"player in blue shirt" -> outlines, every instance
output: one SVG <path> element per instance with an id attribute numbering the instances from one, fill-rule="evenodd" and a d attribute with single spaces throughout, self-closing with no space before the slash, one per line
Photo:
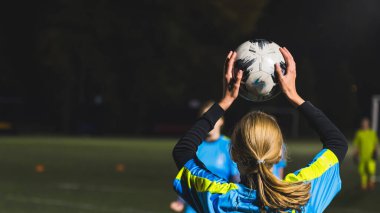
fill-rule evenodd
<path id="1" fill-rule="evenodd" d="M 272 169 L 272 173 L 278 178 L 282 180 L 284 177 L 284 168 L 285 168 L 287 164 L 286 155 L 284 154 L 282 154 L 281 158 L 279 162 L 273 165 Z M 283 144 L 282 149 L 282 153 L 287 153 L 286 152 L 286 148 L 285 144 Z"/>
<path id="2" fill-rule="evenodd" d="M 236 81 L 232 81 L 232 71 L 236 53 L 231 51 L 227 58 L 224 87 L 224 96 L 220 102 L 212 106 L 177 143 L 173 150 L 173 156 L 179 172 L 174 181 L 174 189 L 183 198 L 198 212 L 293 212 L 323 212 L 332 200 L 341 189 L 340 166 L 347 152 L 347 140 L 339 130 L 323 113 L 309 102 L 303 100 L 298 94 L 295 86 L 296 72 L 295 63 L 289 51 L 285 48 L 279 48 L 285 59 L 287 67 L 285 76 L 282 72 L 280 66 L 276 63 L 276 71 L 281 88 L 288 99 L 309 122 L 319 135 L 323 146 L 321 150 L 307 166 L 287 175 L 284 181 L 275 177 L 271 171 L 273 165 L 279 162 L 283 154 L 282 150 L 283 140 L 280 128 L 274 118 L 262 112 L 252 112 L 245 115 L 235 127 L 231 142 L 231 158 L 237 163 L 242 181 L 238 184 L 227 181 L 210 172 L 196 155 L 196 151 L 201 142 L 213 128 L 216 122 L 237 98 L 243 71 L 239 71 L 236 77 Z"/>
<path id="3" fill-rule="evenodd" d="M 230 156 L 230 139 L 220 133 L 224 122 L 224 118 L 220 118 L 216 123 L 213 130 L 208 133 L 207 138 L 203 142 L 198 148 L 197 153 L 197 157 L 205 164 L 206 168 L 224 180 L 233 182 L 238 183 L 240 178 L 236 163 L 233 162 Z M 180 198 L 170 204 L 170 206 L 173 211 L 180 212 L 184 209 L 184 213 L 197 213 L 190 205 L 186 205 L 184 201 Z M 215 103 L 208 100 L 200 109 L 200 116 L 204 114 Z"/>

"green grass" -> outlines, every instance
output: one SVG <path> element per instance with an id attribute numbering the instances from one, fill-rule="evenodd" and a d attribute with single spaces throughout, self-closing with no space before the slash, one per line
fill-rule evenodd
<path id="1" fill-rule="evenodd" d="M 169 202 L 176 197 L 171 185 L 176 172 L 171 156 L 171 149 L 177 139 L 138 139 L 116 138 L 80 138 L 58 137 L 0 137 L 0 212 L 13 213 L 61 213 L 89 212 L 130 213 L 170 212 L 168 208 Z M 359 178 L 349 156 L 342 166 L 342 173 L 343 187 L 342 191 L 330 206 L 327 212 L 377 212 L 379 206 L 376 202 L 380 199 L 380 189 L 363 195 L 358 189 Z M 305 165 L 320 148 L 319 144 L 314 141 L 293 141 L 287 145 L 291 157 L 287 171 L 293 171 Z M 45 164 L 45 173 L 35 173 L 34 168 L 37 163 Z M 114 170 L 117 163 L 123 163 L 126 168 L 125 172 L 119 173 Z"/>

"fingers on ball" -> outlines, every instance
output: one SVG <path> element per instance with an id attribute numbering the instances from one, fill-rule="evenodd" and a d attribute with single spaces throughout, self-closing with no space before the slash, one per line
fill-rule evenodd
<path id="1" fill-rule="evenodd" d="M 293 58 L 293 57 L 289 51 L 284 47 L 279 49 L 283 56 L 287 65 L 287 73 L 295 73 L 295 70 L 296 64 Z"/>
<path id="2" fill-rule="evenodd" d="M 230 59 L 228 65 L 230 66 L 227 68 L 232 69 L 233 65 L 235 61 L 235 59 L 237 55 L 237 53 L 235 52 L 233 52 Z"/>
<path id="3" fill-rule="evenodd" d="M 230 59 L 233 53 L 233 51 L 229 51 L 227 58 L 228 59 Z"/>
<path id="4" fill-rule="evenodd" d="M 233 53 L 233 51 L 229 51 L 229 52 L 226 58 L 225 62 L 224 66 L 225 64 L 225 67 L 227 67 L 231 57 Z"/>
<path id="5" fill-rule="evenodd" d="M 243 76 L 243 71 L 241 70 L 239 70 L 237 74 L 237 81 L 236 79 L 237 83 L 241 84 L 240 83 L 240 82 Z"/>
<path id="6" fill-rule="evenodd" d="M 283 76 L 282 69 L 279 63 L 276 63 L 275 66 L 275 70 L 277 73 L 279 79 L 280 77 L 280 80 Z"/>
<path id="7" fill-rule="evenodd" d="M 228 66 L 226 72 L 226 77 L 231 78 L 232 78 L 232 71 L 235 59 L 237 54 L 235 53 L 237 52 L 233 52 L 230 59 L 228 63 Z"/>
<path id="8" fill-rule="evenodd" d="M 241 70 L 239 70 L 237 74 L 236 81 L 234 85 L 235 89 L 238 89 L 240 87 L 241 79 L 242 81 L 243 71 Z"/>
<path id="9" fill-rule="evenodd" d="M 232 71 L 232 67 L 228 66 L 227 71 L 226 69 L 225 78 L 227 79 L 228 83 L 229 81 L 233 76 Z"/>
<path id="10" fill-rule="evenodd" d="M 289 50 L 285 47 L 284 48 L 286 52 L 287 52 L 291 59 L 292 60 L 294 61 L 294 59 L 292 55 Z"/>
<path id="11" fill-rule="evenodd" d="M 228 72 L 225 74 L 225 79 L 227 83 L 229 83 L 232 77 L 232 74 Z"/>
<path id="12" fill-rule="evenodd" d="M 290 55 L 289 54 L 284 48 L 281 48 L 279 49 L 285 60 L 286 64 L 288 64 L 289 65 L 291 61 L 292 60 Z"/>

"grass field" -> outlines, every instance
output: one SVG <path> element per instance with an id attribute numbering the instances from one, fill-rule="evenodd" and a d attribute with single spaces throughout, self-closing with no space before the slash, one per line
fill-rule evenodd
<path id="1" fill-rule="evenodd" d="M 120 213 L 140 213 L 169 212 L 168 205 L 175 197 L 171 184 L 176 172 L 171 156 L 171 150 L 177 139 L 153 139 L 99 138 L 36 137 L 0 137 L 0 213 L 11 213 L 77 213 L 99 212 Z M 358 183 L 359 179 L 349 155 L 342 166 L 343 190 L 333 202 L 326 212 L 379 212 L 380 202 L 380 187 L 375 191 L 364 194 L 360 193 Z M 305 165 L 320 148 L 320 144 L 315 141 L 289 141 L 288 146 L 291 157 L 287 171 L 292 171 Z M 43 164 L 46 170 L 40 174 L 35 171 L 35 164 Z M 115 168 L 118 163 L 120 168 L 118 173 Z M 125 171 L 123 169 L 121 165 L 125 165 Z"/>

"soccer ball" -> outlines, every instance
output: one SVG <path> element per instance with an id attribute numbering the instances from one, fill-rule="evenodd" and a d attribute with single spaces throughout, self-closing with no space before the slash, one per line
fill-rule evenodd
<path id="1" fill-rule="evenodd" d="M 234 71 L 235 77 L 238 70 L 243 70 L 243 76 L 240 87 L 239 95 L 245 99 L 251 101 L 259 102 L 268 100 L 273 98 L 279 94 L 281 90 L 278 84 L 275 69 L 275 64 L 279 63 L 284 74 L 286 68 L 283 56 L 279 50 L 280 46 L 273 42 L 263 39 L 256 39 L 254 40 L 246 41 L 236 49 L 237 54 Z"/>

